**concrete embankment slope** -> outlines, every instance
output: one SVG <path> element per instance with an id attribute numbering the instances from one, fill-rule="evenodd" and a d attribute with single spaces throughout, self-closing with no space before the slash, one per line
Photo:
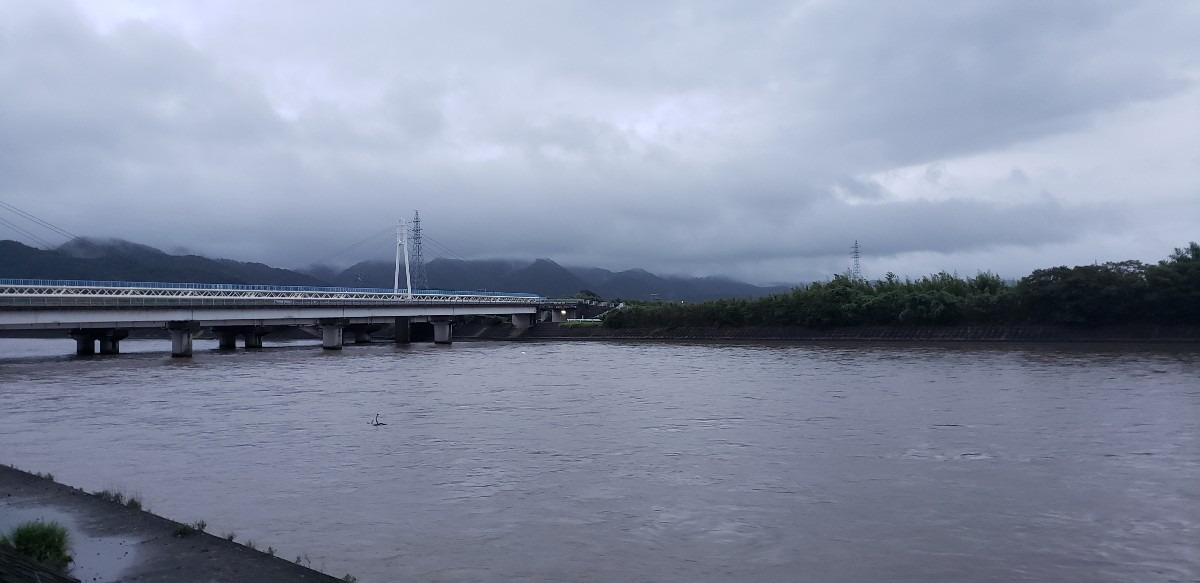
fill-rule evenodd
<path id="1" fill-rule="evenodd" d="M 130 581 L 156 583 L 161 582 L 334 582 L 338 579 L 294 563 L 203 532 L 177 536 L 179 523 L 107 500 L 26 472 L 0 465 L 0 527 L 7 533 L 16 522 L 31 520 L 56 521 L 69 530 L 75 560 L 71 575 L 84 582 Z M 16 565 L 0 564 L 0 574 Z M 19 572 L 14 567 L 6 572 Z"/>
<path id="2" fill-rule="evenodd" d="M 519 339 L 568 340 L 743 341 L 748 342 L 816 342 L 839 341 L 864 342 L 1194 342 L 1200 342 L 1200 328 L 1184 326 L 1131 326 L 1098 328 L 1022 325 L 990 326 L 949 326 L 945 327 L 923 326 L 874 326 L 831 328 L 776 327 L 746 328 L 691 327 L 610 329 L 598 326 L 575 326 L 547 323 L 540 323 L 521 335 Z M 510 336 L 501 330 L 493 339 L 505 339 Z M 489 334 L 478 334 L 477 339 L 489 338 Z"/>

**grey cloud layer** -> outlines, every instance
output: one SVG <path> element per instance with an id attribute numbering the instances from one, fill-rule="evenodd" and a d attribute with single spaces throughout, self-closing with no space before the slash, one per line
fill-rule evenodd
<path id="1" fill-rule="evenodd" d="M 352 10 L 330 4 L 192 5 L 178 20 L 120 23 L 105 32 L 68 4 L 17 1 L 0 16 L 0 134 L 0 197 L 77 232 L 131 238 L 166 247 L 180 246 L 240 258 L 300 266 L 420 208 L 430 233 L 464 255 L 537 257 L 675 272 L 722 272 L 760 280 L 822 277 L 824 267 L 798 267 L 796 273 L 756 272 L 746 266 L 765 261 L 823 266 L 858 238 L 882 256 L 1039 247 L 1142 226 L 1124 220 L 1121 205 L 1095 205 L 1083 190 L 1049 192 L 1041 200 L 1004 202 L 975 197 L 899 199 L 869 175 L 949 159 L 995 152 L 1015 144 L 1089 129 L 1104 113 L 1196 89 L 1197 43 L 1187 29 L 1199 13 L 1191 4 L 1065 3 L 757 3 L 750 8 L 719 3 L 359 3 Z"/>

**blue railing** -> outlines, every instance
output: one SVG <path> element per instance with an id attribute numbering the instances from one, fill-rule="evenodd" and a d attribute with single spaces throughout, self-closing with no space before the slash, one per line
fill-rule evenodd
<path id="1" fill-rule="evenodd" d="M 84 280 L 5 279 L 0 277 L 0 285 L 62 287 L 119 288 L 212 290 L 306 292 L 394 294 L 393 288 L 362 288 L 340 287 L 298 286 L 281 286 L 237 284 L 185 283 L 146 282 L 128 282 Z M 413 290 L 414 295 L 463 295 L 474 296 L 542 298 L 539 294 L 512 292 L 478 291 L 427 290 Z"/>

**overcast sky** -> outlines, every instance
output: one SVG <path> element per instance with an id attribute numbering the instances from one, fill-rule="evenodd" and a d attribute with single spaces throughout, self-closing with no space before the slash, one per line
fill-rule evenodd
<path id="1" fill-rule="evenodd" d="M 758 283 L 808 281 L 847 271 L 852 242 L 860 241 L 865 276 L 991 271 L 1017 278 L 1036 268 L 1129 259 L 1156 261 L 1200 235 L 1200 1 L 855 1 L 660 2 L 486 1 L 0 0 L 0 199 L 74 234 L 126 238 L 167 249 L 296 267 L 312 263 L 420 211 L 426 234 L 465 258 L 551 258 L 563 264 L 696 275 L 726 275 Z M 58 244 L 65 240 L 0 207 L 0 217 Z M 0 238 L 29 239 L 0 222 Z M 346 252 L 336 262 L 365 258 Z"/>

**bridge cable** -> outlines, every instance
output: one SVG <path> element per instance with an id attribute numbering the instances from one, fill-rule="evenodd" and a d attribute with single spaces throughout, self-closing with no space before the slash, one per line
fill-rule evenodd
<path id="1" fill-rule="evenodd" d="M 72 239 L 79 238 L 74 234 L 32 214 L 22 210 L 4 201 L 0 201 L 0 206 L 9 210 L 19 215 L 24 218 L 67 238 Z"/>
<path id="2" fill-rule="evenodd" d="M 379 240 L 372 244 L 362 249 L 363 255 L 368 259 L 370 259 L 371 253 L 383 249 L 392 249 L 395 244 L 394 238 L 388 237 Z"/>
<path id="3" fill-rule="evenodd" d="M 455 258 L 465 261 L 469 261 L 467 258 L 456 252 L 438 241 L 427 235 L 423 235 L 423 239 L 432 243 L 436 246 L 440 248 L 451 255 Z"/>
<path id="4" fill-rule="evenodd" d="M 36 244 L 48 250 L 54 248 L 54 246 L 30 232 L 3 218 L 0 218 L 0 224 L 8 227 L 14 231 L 24 235 Z"/>
<path id="5" fill-rule="evenodd" d="M 344 248 L 312 262 L 312 265 L 318 265 L 342 255 L 375 239 L 385 234 L 394 232 L 394 226 L 390 226 L 363 239 Z"/>
<path id="6" fill-rule="evenodd" d="M 433 245 L 432 254 L 435 258 L 447 259 L 457 261 L 462 261 L 463 259 L 444 247 L 437 245 Z"/>

